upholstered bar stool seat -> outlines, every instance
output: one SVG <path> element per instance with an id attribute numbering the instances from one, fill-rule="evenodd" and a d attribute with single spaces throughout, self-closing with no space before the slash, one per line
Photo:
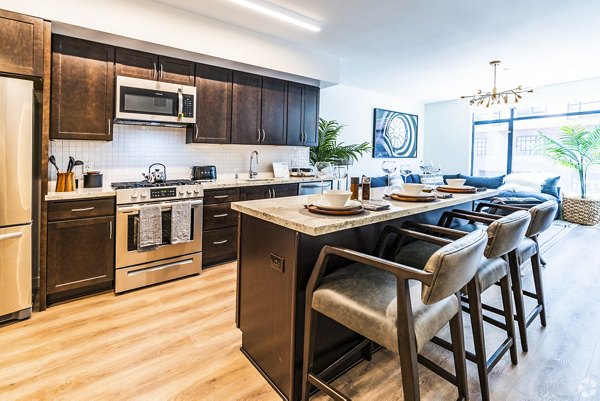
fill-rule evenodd
<path id="1" fill-rule="evenodd" d="M 538 251 L 538 246 L 534 240 L 530 238 L 525 237 L 516 249 L 516 254 L 520 264 L 529 259 L 533 257 Z"/>
<path id="2" fill-rule="evenodd" d="M 366 337 L 392 351 L 398 353 L 397 330 L 397 302 L 396 298 L 397 284 L 393 274 L 364 265 L 356 264 L 344 268 L 325 277 L 313 296 L 313 309 L 335 320 L 354 331 L 362 334 Z M 418 351 L 437 334 L 452 317 L 457 314 L 460 308 L 458 297 L 449 297 L 430 305 L 424 304 L 421 300 L 421 285 L 418 281 L 410 284 L 410 296 L 414 322 L 415 337 Z"/>

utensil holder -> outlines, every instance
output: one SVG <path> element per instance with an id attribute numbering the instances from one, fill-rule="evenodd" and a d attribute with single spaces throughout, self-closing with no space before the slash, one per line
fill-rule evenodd
<path id="1" fill-rule="evenodd" d="M 76 186 L 75 183 L 75 176 L 74 172 L 67 172 L 63 173 L 57 173 L 57 179 L 55 192 L 68 192 L 75 191 Z"/>

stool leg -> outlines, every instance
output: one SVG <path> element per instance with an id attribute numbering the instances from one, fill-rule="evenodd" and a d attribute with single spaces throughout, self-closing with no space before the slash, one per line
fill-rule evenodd
<path id="1" fill-rule="evenodd" d="M 542 279 L 541 274 L 541 269 L 540 256 L 538 252 L 531 258 L 532 266 L 532 270 L 534 279 L 534 283 L 536 292 L 537 303 L 541 306 L 540 316 L 540 320 L 543 327 L 546 327 L 546 313 L 544 296 Z"/>
<path id="2" fill-rule="evenodd" d="M 469 400 L 465 350 L 462 317 L 462 312 L 459 310 L 457 314 L 449 321 L 454 360 L 459 400 Z"/>
<path id="3" fill-rule="evenodd" d="M 509 254 L 510 277 L 511 276 L 513 294 L 515 305 L 516 319 L 518 324 L 521 341 L 521 344 L 523 352 L 528 352 L 527 330 L 525 318 L 526 319 L 524 304 L 520 267 L 517 261 L 514 251 Z"/>
<path id="4" fill-rule="evenodd" d="M 485 401 L 489 401 L 489 388 L 487 362 L 483 324 L 481 298 L 481 288 L 477 279 L 472 279 L 468 285 L 468 292 L 469 310 L 471 321 L 475 350 L 476 362 L 478 370 L 482 399 Z"/>
<path id="5" fill-rule="evenodd" d="M 509 337 L 513 339 L 513 343 L 510 348 L 511 363 L 516 365 L 518 363 L 517 350 L 517 345 L 515 329 L 514 324 L 514 318 L 512 304 L 512 298 L 510 292 L 509 273 L 500 280 L 501 292 L 504 313 L 507 335 Z"/>
<path id="6" fill-rule="evenodd" d="M 306 310 L 305 317 L 304 343 L 303 364 L 302 387 L 302 401 L 309 401 L 310 391 L 310 385 L 308 381 L 308 374 L 312 372 L 314 349 L 316 338 L 316 324 L 317 312 L 311 308 Z"/>

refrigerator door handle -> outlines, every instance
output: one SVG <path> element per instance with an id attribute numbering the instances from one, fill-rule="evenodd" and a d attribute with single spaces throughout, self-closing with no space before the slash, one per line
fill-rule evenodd
<path id="1" fill-rule="evenodd" d="M 23 233 L 21 232 L 15 232 L 17 233 L 12 233 L 0 235 L 0 241 L 5 240 L 17 238 L 19 238 L 23 236 Z"/>

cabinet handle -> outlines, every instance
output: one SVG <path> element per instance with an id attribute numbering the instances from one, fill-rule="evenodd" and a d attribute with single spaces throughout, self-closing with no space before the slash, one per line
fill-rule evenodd
<path id="1" fill-rule="evenodd" d="M 91 207 L 83 208 L 79 208 L 71 209 L 71 212 L 78 212 L 89 211 L 95 209 L 95 207 L 93 206 Z"/>
<path id="2" fill-rule="evenodd" d="M 303 137 L 302 141 L 303 145 L 306 141 L 306 133 L 304 132 L 302 133 Z"/>
<path id="3" fill-rule="evenodd" d="M 12 233 L 0 235 L 0 241 L 2 240 L 6 240 L 10 239 L 19 238 L 23 236 L 23 233 L 21 232 L 15 232 L 17 233 Z"/>
<path id="4" fill-rule="evenodd" d="M 157 66 L 156 62 L 153 62 L 153 78 L 156 79 L 158 78 L 158 73 Z"/>
<path id="5" fill-rule="evenodd" d="M 108 118 L 107 121 L 107 132 L 109 136 L 111 135 L 112 131 L 112 129 L 111 118 Z"/>
<path id="6" fill-rule="evenodd" d="M 214 218 L 219 218 L 228 216 L 228 215 L 226 212 L 225 214 L 213 215 Z"/>
<path id="7" fill-rule="evenodd" d="M 263 136 L 262 137 L 262 141 L 260 142 L 264 142 L 265 140 L 266 134 L 264 128 L 262 131 Z"/>
<path id="8" fill-rule="evenodd" d="M 260 143 L 261 135 L 260 129 L 257 129 L 258 134 L 257 141 L 259 143 Z"/>
<path id="9" fill-rule="evenodd" d="M 199 132 L 198 125 L 196 124 L 194 124 L 194 129 L 195 133 L 194 137 L 197 138 L 198 138 Z"/>
<path id="10" fill-rule="evenodd" d="M 113 229 L 113 225 L 112 221 L 109 221 L 109 239 L 113 240 L 112 239 Z"/>
<path id="11" fill-rule="evenodd" d="M 160 72 L 159 79 L 163 79 L 164 72 L 163 68 L 163 64 L 161 62 L 160 67 Z"/>
<path id="12" fill-rule="evenodd" d="M 218 195 L 214 196 L 214 199 L 223 199 L 228 198 L 228 195 Z"/>
<path id="13" fill-rule="evenodd" d="M 273 196 L 274 199 L 276 196 L 275 190 L 274 187 L 272 190 Z"/>
<path id="14" fill-rule="evenodd" d="M 220 241 L 215 241 L 214 240 L 213 245 L 217 245 L 224 244 L 228 242 L 228 240 L 224 240 Z"/>

